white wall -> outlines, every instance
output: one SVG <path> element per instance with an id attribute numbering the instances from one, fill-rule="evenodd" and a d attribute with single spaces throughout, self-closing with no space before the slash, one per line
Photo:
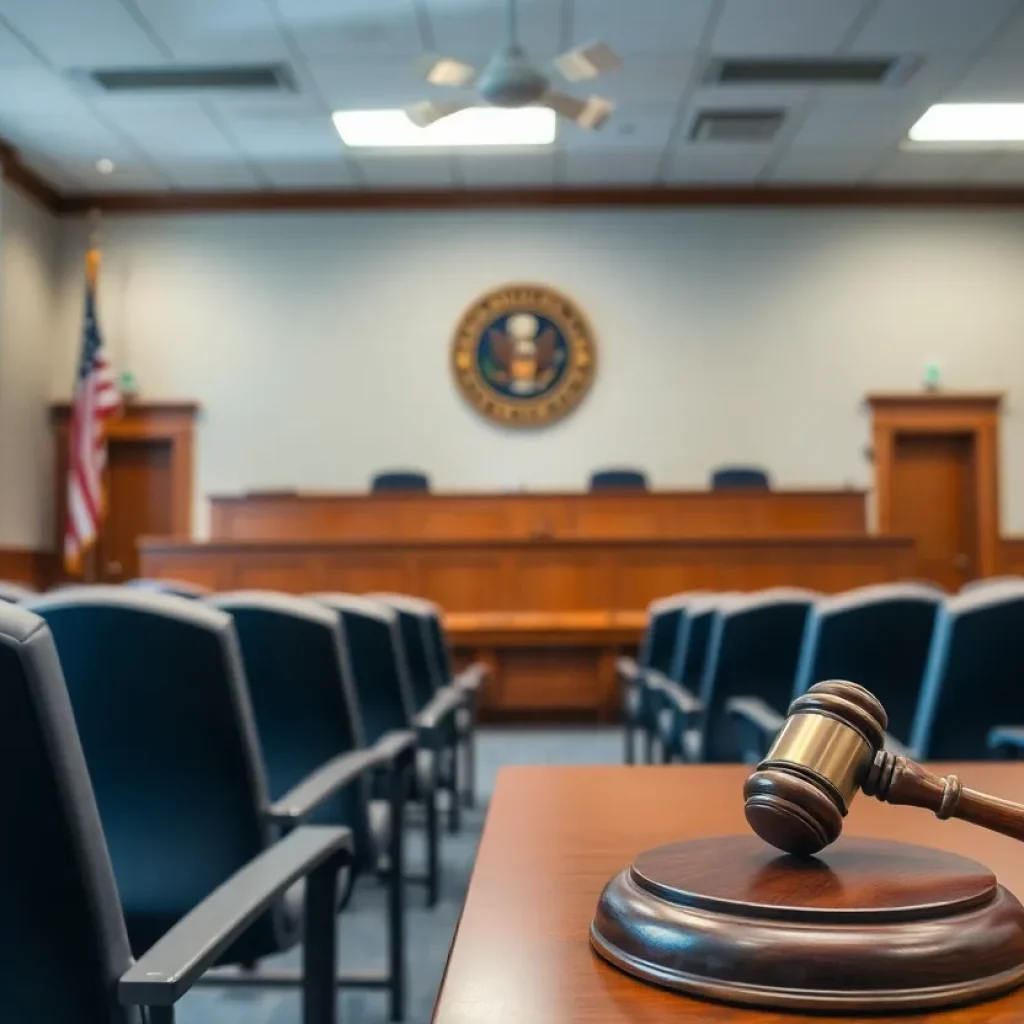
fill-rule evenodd
<path id="1" fill-rule="evenodd" d="M 198 399 L 204 407 L 198 454 L 199 531 L 205 523 L 203 495 L 254 488 L 363 489 L 374 470 L 397 466 L 423 467 L 439 489 L 580 488 L 593 467 L 616 462 L 644 466 L 658 487 L 703 486 L 710 469 L 721 462 L 750 461 L 769 466 L 780 486 L 868 484 L 868 420 L 860 401 L 867 391 L 917 388 L 927 358 L 940 359 L 948 388 L 1007 391 L 1004 440 L 1004 529 L 1024 533 L 1024 215 L 1017 212 L 903 210 L 651 210 L 509 212 L 127 216 L 106 220 L 101 312 L 113 362 L 136 370 L 144 395 Z M 547 283 L 575 297 L 594 323 L 599 347 L 598 379 L 589 398 L 567 421 L 536 433 L 509 432 L 480 420 L 455 394 L 447 366 L 451 334 L 463 308 L 485 289 L 518 279 Z M 66 394 L 79 333 L 83 223 L 65 227 L 61 350 L 53 365 L 53 387 Z"/>
<path id="2" fill-rule="evenodd" d="M 51 358 L 55 350 L 57 222 L 54 217 L 15 188 L 0 186 L 0 546 L 36 548 L 53 546 L 50 514 L 52 449 L 49 432 L 47 404 L 52 383 Z"/>

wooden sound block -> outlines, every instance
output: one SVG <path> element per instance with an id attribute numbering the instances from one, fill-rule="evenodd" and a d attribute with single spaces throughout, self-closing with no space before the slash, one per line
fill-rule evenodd
<path id="1" fill-rule="evenodd" d="M 846 837 L 813 859 L 782 855 L 754 836 L 729 836 L 673 844 L 645 852 L 604 888 L 590 932 L 595 951 L 619 968 L 646 981 L 702 997 L 755 1006 L 826 1012 L 906 1011 L 968 1003 L 994 997 L 1024 982 L 1024 908 L 983 865 L 958 855 L 890 841 Z"/>

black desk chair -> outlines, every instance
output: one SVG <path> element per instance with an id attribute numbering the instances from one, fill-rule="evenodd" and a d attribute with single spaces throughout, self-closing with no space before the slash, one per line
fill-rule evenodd
<path id="1" fill-rule="evenodd" d="M 388 964 L 386 973 L 371 980 L 389 990 L 393 1020 L 403 1019 L 406 963 L 404 935 L 403 802 L 414 760 L 415 734 L 403 726 L 375 737 L 369 749 L 353 681 L 347 643 L 337 613 L 312 600 L 272 592 L 243 591 L 219 595 L 207 602 L 232 616 L 240 647 L 272 801 L 278 799 L 335 759 L 362 750 L 380 754 L 380 764 L 388 767 L 394 778 L 372 769 L 323 802 L 309 818 L 312 823 L 344 825 L 352 830 L 355 842 L 354 877 L 360 873 L 378 873 L 386 880 L 388 895 Z"/>
<path id="2" fill-rule="evenodd" d="M 0 580 L 0 602 L 15 604 L 19 604 L 32 599 L 37 596 L 37 592 L 27 586 L 16 582 Z"/>
<path id="3" fill-rule="evenodd" d="M 396 611 L 380 602 L 354 595 L 335 593 L 315 595 L 311 597 L 340 618 L 367 740 L 371 745 L 390 732 L 411 729 L 417 730 L 418 744 L 412 799 L 423 805 L 427 832 L 427 874 L 421 879 L 409 876 L 410 881 L 426 882 L 428 907 L 436 905 L 440 882 L 440 840 L 437 803 L 438 770 L 444 755 L 444 736 L 431 714 L 417 715 L 403 655 L 398 615 Z"/>
<path id="4" fill-rule="evenodd" d="M 757 467 L 740 467 L 722 467 L 712 472 L 711 479 L 711 490 L 739 489 L 744 490 L 770 490 L 770 477 L 766 471 Z"/>
<path id="5" fill-rule="evenodd" d="M 736 597 L 720 606 L 711 623 L 697 705 L 691 712 L 677 708 L 677 721 L 673 723 L 676 734 L 682 736 L 676 747 L 688 760 L 699 763 L 729 763 L 743 761 L 743 753 L 728 707 L 732 699 L 753 693 L 773 707 L 784 706 L 792 693 L 807 619 L 817 597 L 814 592 L 793 588 L 774 588 L 748 595 Z"/>
<path id="6" fill-rule="evenodd" d="M 416 471 L 390 471 L 377 474 L 371 481 L 371 493 L 392 492 L 401 492 L 422 493 L 429 492 L 429 478 L 423 473 Z"/>
<path id="7" fill-rule="evenodd" d="M 349 833 L 338 828 L 301 827 L 227 876 L 134 963 L 111 863 L 53 639 L 44 621 L 26 610 L 0 605 L 0 773 L 16 782 L 5 795 L 8 824 L 0 848 L 0 993 L 4 1021 L 79 1024 L 142 1024 L 142 1007 L 150 1024 L 174 1024 L 174 1005 L 226 951 L 253 920 L 279 904 L 296 882 L 305 877 L 303 929 L 306 944 L 305 1019 L 310 1024 L 332 1024 L 336 1021 L 334 901 L 338 874 L 348 859 L 351 846 Z M 157 850 L 163 836 L 152 834 L 144 849 Z"/>
<path id="8" fill-rule="evenodd" d="M 821 599 L 809 616 L 791 699 L 803 693 L 818 680 L 843 679 L 859 683 L 876 695 L 888 711 L 890 743 L 895 749 L 907 745 L 922 684 L 935 622 L 945 596 L 939 589 L 923 584 L 900 583 L 872 585 Z M 728 708 L 743 739 L 746 760 L 757 760 L 764 755 L 785 719 L 785 706 L 774 706 L 757 696 L 731 700 Z"/>
<path id="9" fill-rule="evenodd" d="M 919 705 L 909 740 L 914 757 L 932 760 L 978 760 L 992 756 L 1017 756 L 1024 747 L 1024 609 L 1024 582 L 981 589 L 951 598 L 938 615 Z"/>
<path id="10" fill-rule="evenodd" d="M 432 604 L 421 599 L 390 593 L 371 593 L 366 596 L 393 609 L 397 613 L 404 660 L 417 715 L 430 714 L 445 741 L 438 767 L 438 788 L 448 794 L 450 832 L 457 832 L 461 826 L 462 792 L 460 762 L 471 762 L 471 757 L 460 756 L 460 749 L 473 745 L 472 694 L 452 686 L 444 686 L 430 623 Z"/>
<path id="11" fill-rule="evenodd" d="M 589 487 L 590 492 L 611 491 L 647 491 L 649 487 L 648 479 L 642 471 L 631 469 L 620 469 L 616 468 L 597 471 L 590 476 Z"/>
<path id="12" fill-rule="evenodd" d="M 97 586 L 53 593 L 32 603 L 55 637 L 114 868 L 133 954 L 141 957 L 238 870 L 267 853 L 280 838 L 373 768 L 388 765 L 386 752 L 360 751 L 335 758 L 271 804 L 234 625 L 229 614 L 199 602 L 130 588 Z M 292 891 L 256 920 L 247 919 L 237 938 L 216 959 L 217 965 L 241 965 L 243 973 L 216 972 L 205 981 L 248 986 L 301 984 L 301 973 L 252 971 L 260 960 L 288 949 L 297 942 L 300 920 L 298 894 Z M 364 978 L 340 975 L 338 985 L 362 985 Z"/>
<path id="13" fill-rule="evenodd" d="M 206 587 L 186 581 L 171 579 L 141 578 L 135 578 L 125 582 L 123 586 L 191 599 L 202 599 L 213 593 Z"/>

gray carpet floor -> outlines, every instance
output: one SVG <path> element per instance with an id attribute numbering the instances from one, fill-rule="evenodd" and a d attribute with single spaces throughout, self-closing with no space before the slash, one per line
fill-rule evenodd
<path id="1" fill-rule="evenodd" d="M 409 946 L 409 995 L 407 1020 L 412 1024 L 428 1024 L 469 880 L 489 800 L 500 768 L 510 765 L 547 764 L 610 764 L 622 762 L 622 743 L 620 730 L 594 729 L 510 730 L 481 730 L 478 741 L 478 809 L 465 813 L 462 831 L 458 835 L 444 834 L 442 845 L 443 890 L 437 908 L 426 909 L 422 887 L 410 887 L 407 925 Z M 299 1024 L 301 1017 L 299 995 L 293 991 L 203 988 L 192 992 L 178 1004 L 178 1024 Z M 346 969 L 384 969 L 384 890 L 372 880 L 360 881 L 349 906 L 339 918 L 339 962 Z M 386 994 L 380 992 L 349 990 L 340 993 L 339 1010 L 342 1024 L 384 1024 L 388 1019 Z M 408 861 L 411 871 L 422 871 L 424 845 L 420 829 L 410 829 Z M 295 951 L 265 964 L 269 966 L 298 966 L 300 957 Z"/>

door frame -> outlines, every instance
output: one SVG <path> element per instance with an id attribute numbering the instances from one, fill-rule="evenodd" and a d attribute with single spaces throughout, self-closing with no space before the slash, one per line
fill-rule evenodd
<path id="1" fill-rule="evenodd" d="M 892 533 L 892 488 L 896 443 L 899 435 L 969 435 L 974 447 L 975 549 L 977 553 L 976 577 L 996 575 L 1001 571 L 999 483 L 999 419 L 1003 395 L 999 393 L 938 393 L 869 394 L 866 400 L 872 412 L 873 451 L 878 533 Z"/>

